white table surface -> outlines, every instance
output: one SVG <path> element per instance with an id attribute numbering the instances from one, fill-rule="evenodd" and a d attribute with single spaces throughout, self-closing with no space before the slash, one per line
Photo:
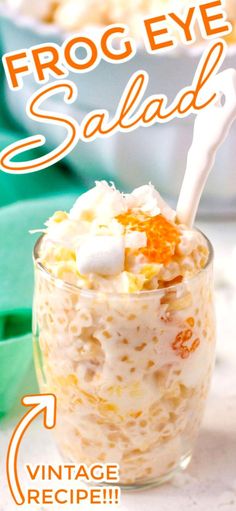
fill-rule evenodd
<path id="1" fill-rule="evenodd" d="M 233 258 L 233 247 L 236 243 L 236 222 L 224 223 L 201 224 L 200 226 L 213 242 L 216 253 L 216 299 L 218 332 L 217 361 L 212 386 L 202 427 L 191 464 L 186 472 L 176 477 L 172 482 L 155 489 L 137 493 L 122 493 L 122 500 L 118 510 L 125 511 L 236 511 L 236 505 L 236 252 Z M 21 463 L 52 463 L 57 460 L 57 454 L 50 433 L 43 429 L 41 420 L 31 426 L 31 428 L 25 437 L 21 450 Z M 13 426 L 18 422 L 16 409 L 7 420 L 3 421 L 0 426 L 0 511 L 15 511 L 16 508 L 10 498 L 6 482 L 5 461 L 6 450 L 12 431 Z M 26 382 L 22 395 L 28 391 Z M 62 510 L 68 511 L 68 506 L 61 506 Z M 112 509 L 108 505 L 101 509 Z M 33 505 L 31 511 L 36 511 Z M 94 506 L 89 506 L 91 511 Z"/>

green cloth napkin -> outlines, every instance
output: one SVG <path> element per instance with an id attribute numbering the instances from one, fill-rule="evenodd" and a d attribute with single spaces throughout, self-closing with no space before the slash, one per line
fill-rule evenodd
<path id="1" fill-rule="evenodd" d="M 22 396 L 18 395 L 21 386 L 25 376 L 27 373 L 32 362 L 32 337 L 30 332 L 28 334 L 11 338 L 4 342 L 0 342 L 0 419 L 8 412 L 10 411 L 17 399 L 20 402 Z M 37 388 L 32 378 L 32 385 L 30 385 L 30 393 L 37 392 Z"/>
<path id="2" fill-rule="evenodd" d="M 73 205 L 76 195 L 61 195 L 56 197 L 18 202 L 0 209 L 0 302 L 0 418 L 9 411 L 18 397 L 20 401 L 20 386 L 32 362 L 32 346 L 31 329 L 33 282 L 33 274 L 32 251 L 38 236 L 29 234 L 29 229 L 42 227 L 46 219 L 57 209 L 67 210 Z M 35 388 L 32 381 L 32 393 Z"/>
<path id="3" fill-rule="evenodd" d="M 1 285 L 0 300 L 0 314 L 4 311 L 27 310 L 31 310 L 33 285 L 32 251 L 38 235 L 29 234 L 30 229 L 42 228 L 46 219 L 53 214 L 54 211 L 59 209 L 66 210 L 70 209 L 77 195 L 59 195 L 54 197 L 25 201 L 19 201 L 13 204 L 0 209 L 0 281 Z M 8 338 L 11 335 L 7 334 Z M 19 324 L 19 317 L 17 320 Z"/>

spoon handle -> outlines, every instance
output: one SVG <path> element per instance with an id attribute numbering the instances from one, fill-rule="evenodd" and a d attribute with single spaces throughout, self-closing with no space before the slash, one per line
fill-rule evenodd
<path id="1" fill-rule="evenodd" d="M 210 104 L 205 110 L 199 113 L 196 118 L 194 128 L 193 141 L 188 153 L 186 171 L 181 189 L 176 212 L 178 221 L 190 227 L 193 226 L 199 204 L 207 179 L 214 164 L 217 151 L 227 137 L 231 126 L 236 116 L 236 69 L 229 69 L 216 75 L 212 82 L 215 91 L 219 93 L 217 100 L 214 104 Z"/>

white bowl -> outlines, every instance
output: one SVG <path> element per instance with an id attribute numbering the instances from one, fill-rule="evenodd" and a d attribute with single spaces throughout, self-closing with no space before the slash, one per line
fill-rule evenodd
<path id="1" fill-rule="evenodd" d="M 165 125 L 158 125 L 148 128 L 140 128 L 129 134 L 117 134 L 108 139 L 99 140 L 86 144 L 80 141 L 77 147 L 66 159 L 69 166 L 76 172 L 89 180 L 102 177 L 116 177 L 123 182 L 126 187 L 130 188 L 151 180 L 168 199 L 175 202 L 183 176 L 186 163 L 187 152 L 191 142 L 194 116 L 174 121 Z M 58 94 L 44 106 L 56 111 L 68 112 L 79 121 L 90 111 L 100 107 L 108 109 L 112 116 L 115 111 L 124 88 L 133 72 L 143 68 L 148 72 L 150 79 L 147 95 L 155 93 L 165 93 L 171 101 L 183 86 L 191 85 L 200 56 L 199 51 L 185 50 L 152 57 L 139 48 L 135 57 L 127 63 L 119 65 L 110 64 L 102 61 L 94 71 L 83 74 L 70 73 L 68 78 L 73 80 L 78 88 L 78 101 L 72 105 L 66 107 Z M 214 214 L 236 214 L 236 184 L 235 151 L 236 126 L 234 125 L 226 142 L 220 150 L 202 202 L 202 211 L 206 209 Z M 57 27 L 39 23 L 33 20 L 15 15 L 7 9 L 1 6 L 1 33 L 3 53 L 32 46 L 45 42 L 53 42 L 61 44 L 66 37 Z M 53 147 L 61 141 L 64 135 L 62 130 L 30 121 L 25 114 L 26 101 L 39 87 L 31 76 L 25 76 L 23 90 L 13 92 L 6 86 L 6 92 L 9 109 L 18 122 L 32 132 L 46 134 L 48 146 Z M 228 67 L 236 67 L 236 48 L 231 48 L 222 69 Z"/>

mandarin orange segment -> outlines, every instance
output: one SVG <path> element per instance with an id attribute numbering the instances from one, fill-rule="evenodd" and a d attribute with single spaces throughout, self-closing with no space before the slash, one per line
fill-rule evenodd
<path id="1" fill-rule="evenodd" d="M 165 219 L 165 218 L 162 214 L 152 217 L 148 216 L 141 212 L 136 214 L 129 212 L 118 216 L 117 220 L 125 227 L 127 231 L 135 231 L 144 232 L 147 237 L 147 247 L 140 249 L 140 253 L 142 253 L 147 257 L 150 262 L 161 264 L 168 264 L 174 255 L 178 243 L 180 239 L 180 234 L 178 230 L 175 226 Z"/>
<path id="2" fill-rule="evenodd" d="M 187 342 L 192 338 L 193 332 L 190 328 L 186 330 L 182 331 L 178 334 L 177 335 L 175 339 L 172 343 L 172 349 L 177 352 L 178 356 L 179 354 L 181 358 L 187 358 L 189 357 L 191 353 L 193 353 L 197 350 L 200 345 L 200 340 L 201 339 L 197 338 L 193 341 L 191 341 L 191 344 Z"/>

